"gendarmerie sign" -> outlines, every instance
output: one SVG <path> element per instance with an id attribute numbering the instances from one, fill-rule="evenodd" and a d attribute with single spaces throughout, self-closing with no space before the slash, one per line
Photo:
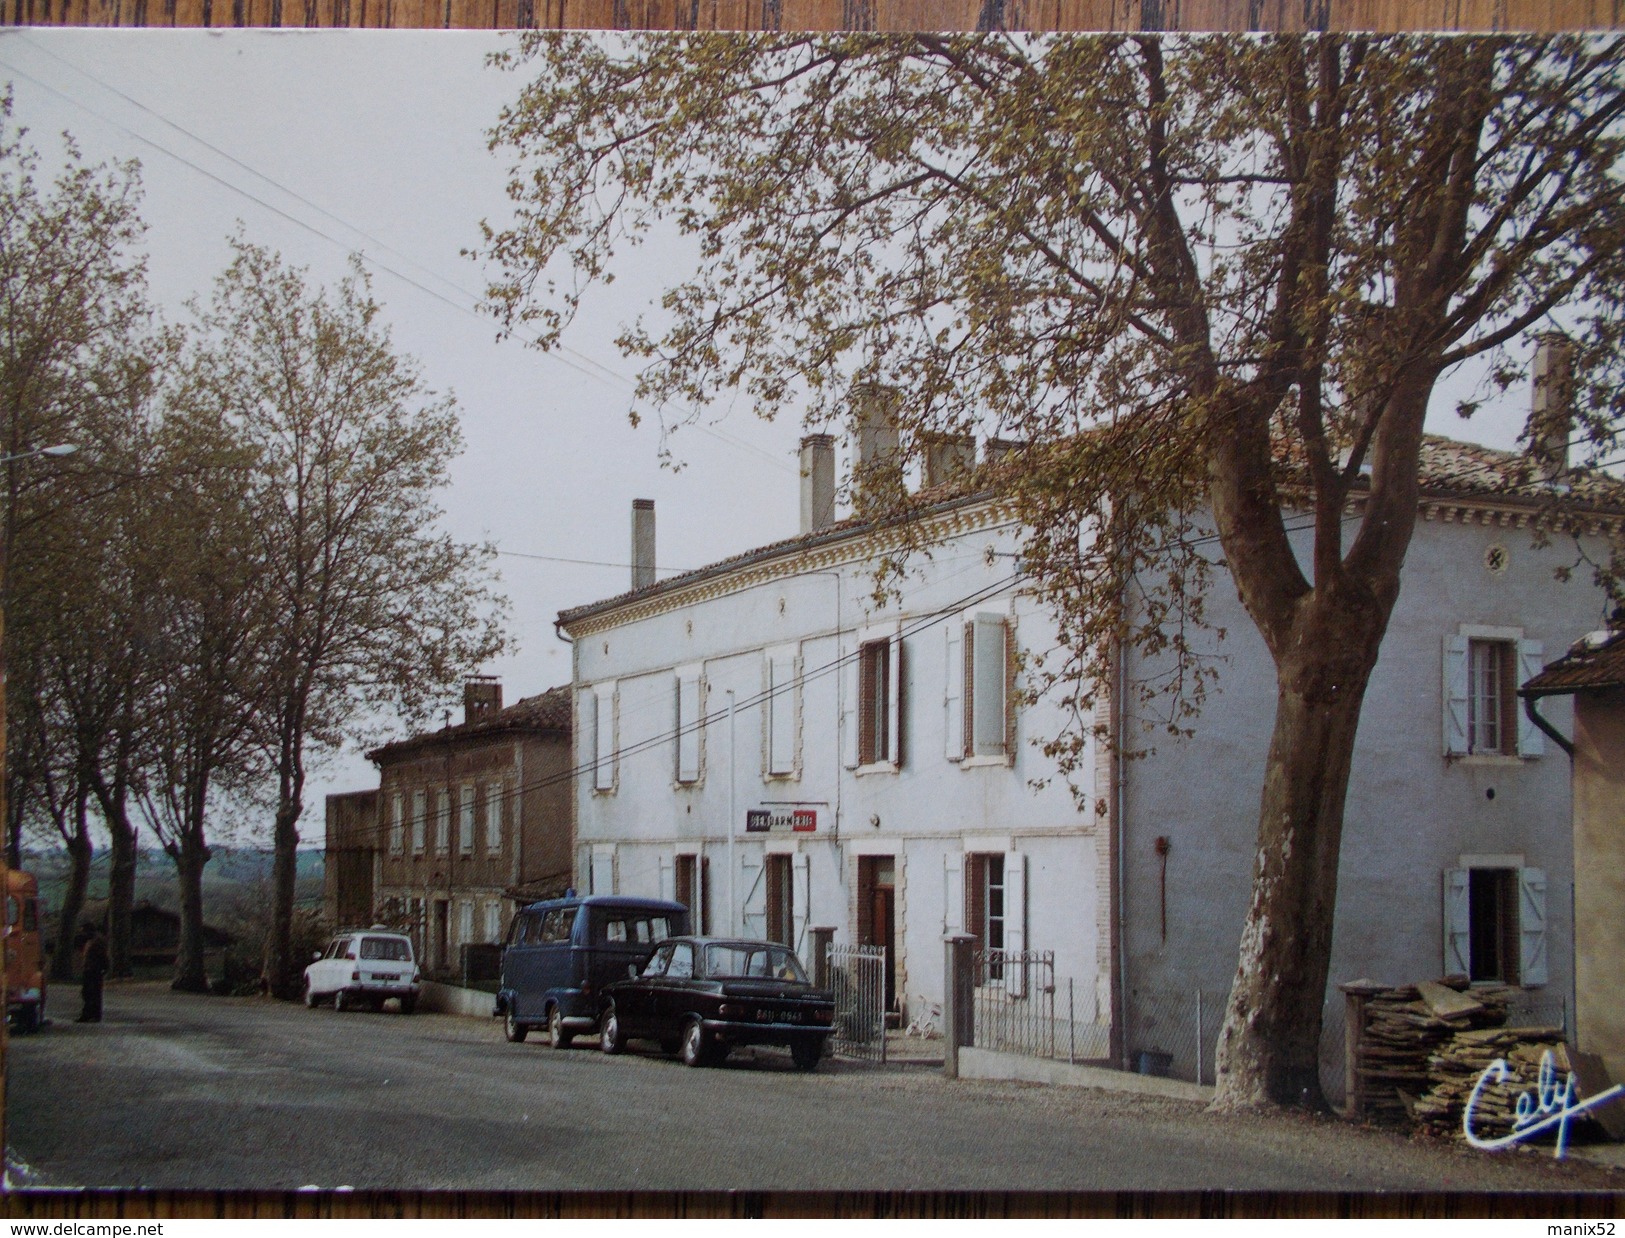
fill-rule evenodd
<path id="1" fill-rule="evenodd" d="M 817 810 L 809 808 L 760 808 L 746 811 L 746 832 L 817 832 Z"/>

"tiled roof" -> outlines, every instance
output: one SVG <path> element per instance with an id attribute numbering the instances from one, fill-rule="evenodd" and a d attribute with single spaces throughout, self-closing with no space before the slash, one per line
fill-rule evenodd
<path id="1" fill-rule="evenodd" d="M 367 753 L 368 759 L 376 762 L 388 758 L 407 755 L 421 748 L 509 732 L 554 732 L 570 734 L 572 714 L 570 686 L 563 685 L 534 696 L 523 698 L 510 706 L 477 720 L 444 727 L 384 745 Z"/>
<path id="2" fill-rule="evenodd" d="M 1596 689 L 1625 687 L 1625 630 L 1594 633 L 1573 645 L 1567 653 L 1531 679 L 1519 690 L 1522 694 L 1530 696 L 1560 695 Z"/>
<path id="3" fill-rule="evenodd" d="M 1425 435 L 1418 468 L 1424 499 L 1492 499 L 1538 509 L 1561 494 L 1590 508 L 1625 514 L 1625 482 L 1603 473 L 1574 470 L 1560 486 L 1535 480 L 1529 456 L 1435 435 Z M 969 485 L 945 485 L 910 495 L 906 510 L 880 520 L 850 518 L 817 531 L 777 541 L 638 589 L 561 612 L 557 624 L 562 627 L 588 616 L 610 612 L 630 602 L 656 596 L 763 561 L 836 542 L 912 518 L 993 499 L 999 491 L 985 466 L 968 479 Z M 1000 468 L 1021 468 L 1019 456 Z"/>

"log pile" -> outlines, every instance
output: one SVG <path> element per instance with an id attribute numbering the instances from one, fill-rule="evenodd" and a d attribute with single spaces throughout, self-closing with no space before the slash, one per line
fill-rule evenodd
<path id="1" fill-rule="evenodd" d="M 1550 1051 L 1559 1087 L 1567 1079 L 1571 1066 L 1560 1028 L 1517 1028 L 1497 1027 L 1456 1032 L 1430 1056 L 1428 1066 L 1434 1085 L 1413 1104 L 1412 1116 L 1420 1130 L 1463 1139 L 1463 1116 L 1467 1100 L 1481 1076 L 1498 1058 L 1506 1061 L 1509 1072 L 1505 1082 L 1483 1087 L 1474 1108 L 1474 1135 L 1488 1140 L 1511 1133 L 1518 1094 L 1536 1090 L 1543 1055 Z"/>
<path id="2" fill-rule="evenodd" d="M 1408 1122 L 1418 1099 L 1431 1090 L 1430 1059 L 1460 1032 L 1504 1026 L 1511 990 L 1503 988 L 1476 989 L 1468 996 L 1466 979 L 1453 977 L 1442 981 L 1391 987 L 1366 986 L 1365 1020 L 1359 1042 L 1356 1066 L 1362 1078 L 1365 1114 L 1371 1121 Z"/>

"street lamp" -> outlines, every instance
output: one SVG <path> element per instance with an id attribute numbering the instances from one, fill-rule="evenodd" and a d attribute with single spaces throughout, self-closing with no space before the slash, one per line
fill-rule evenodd
<path id="1" fill-rule="evenodd" d="M 4 457 L 0 457 L 0 465 L 8 464 L 15 461 L 36 456 L 61 457 L 73 454 L 80 450 L 77 444 L 66 443 L 19 453 Z"/>

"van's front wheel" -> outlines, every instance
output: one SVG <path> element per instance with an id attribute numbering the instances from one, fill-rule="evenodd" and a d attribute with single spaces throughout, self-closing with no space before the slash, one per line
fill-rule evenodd
<path id="1" fill-rule="evenodd" d="M 550 1009 L 548 1024 L 548 1035 L 550 1047 L 556 1049 L 568 1049 L 573 1041 L 573 1034 L 564 1028 L 561 1008 L 556 1005 Z"/>
<path id="2" fill-rule="evenodd" d="M 525 1041 L 529 1030 L 528 1025 L 521 1022 L 516 1018 L 511 1002 L 510 1002 L 504 1016 L 504 1031 L 507 1042 L 518 1043 Z"/>

